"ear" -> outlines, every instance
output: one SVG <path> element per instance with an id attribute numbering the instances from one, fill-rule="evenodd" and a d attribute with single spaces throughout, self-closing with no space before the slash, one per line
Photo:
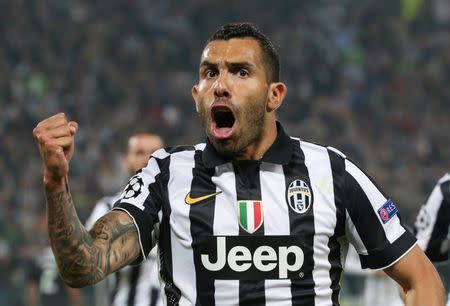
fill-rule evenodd
<path id="1" fill-rule="evenodd" d="M 268 99 L 266 107 L 267 112 L 271 112 L 276 110 L 282 103 L 284 99 L 285 95 L 286 97 L 287 88 L 285 84 L 281 82 L 274 82 L 269 85 Z"/>
<path id="2" fill-rule="evenodd" d="M 198 103 L 198 85 L 194 85 L 191 90 L 191 93 L 194 100 L 195 101 L 196 111 L 199 112 Z"/>
<path id="3" fill-rule="evenodd" d="M 130 173 L 130 167 L 129 162 L 127 157 L 129 156 L 126 155 L 122 155 L 121 160 L 122 169 L 124 169 L 127 173 L 127 175 L 129 171 Z"/>

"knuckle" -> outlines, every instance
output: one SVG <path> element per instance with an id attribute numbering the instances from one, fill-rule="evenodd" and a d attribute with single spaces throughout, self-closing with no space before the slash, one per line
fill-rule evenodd
<path id="1" fill-rule="evenodd" d="M 51 145 L 51 141 L 50 138 L 43 135 L 39 137 L 39 140 L 42 145 L 46 147 L 50 146 Z"/>

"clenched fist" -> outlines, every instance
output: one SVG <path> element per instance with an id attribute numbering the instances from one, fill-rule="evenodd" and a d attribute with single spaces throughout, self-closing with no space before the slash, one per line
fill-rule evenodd
<path id="1" fill-rule="evenodd" d="M 74 136 L 78 129 L 78 124 L 73 121 L 68 121 L 64 113 L 59 113 L 42 121 L 34 128 L 33 133 L 38 143 L 40 154 L 43 161 L 44 169 L 44 184 L 61 183 L 65 181 L 68 175 L 69 167 L 69 163 L 72 157 L 74 149 Z"/>

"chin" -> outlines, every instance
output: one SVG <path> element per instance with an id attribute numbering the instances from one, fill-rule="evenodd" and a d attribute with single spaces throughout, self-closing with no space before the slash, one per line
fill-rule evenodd
<path id="1" fill-rule="evenodd" d="M 235 154 L 236 154 L 235 146 L 233 144 L 231 139 L 213 139 L 211 142 L 214 146 L 217 152 L 221 154 L 222 155 L 228 156 L 232 156 Z"/>

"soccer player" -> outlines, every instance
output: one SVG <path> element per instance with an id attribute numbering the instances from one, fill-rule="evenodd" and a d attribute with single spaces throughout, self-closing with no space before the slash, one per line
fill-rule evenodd
<path id="1" fill-rule="evenodd" d="M 62 280 L 58 272 L 58 268 L 56 264 L 54 256 L 50 247 L 46 247 L 31 260 L 27 263 L 25 285 L 25 305 L 30 306 L 59 306 L 63 304 L 73 306 L 81 306 L 85 305 L 84 298 L 82 292 L 66 286 Z"/>
<path id="2" fill-rule="evenodd" d="M 225 24 L 207 41 L 200 58 L 198 83 L 191 90 L 207 138 L 206 143 L 157 150 L 144 169 L 132 177 L 113 210 L 98 220 L 90 232 L 79 222 L 69 189 L 68 172 L 78 125 L 60 113 L 41 121 L 34 130 L 44 165 L 44 187 L 46 192 L 49 234 L 61 274 L 66 282 L 73 286 L 83 286 L 98 282 L 124 265 L 141 263 L 157 242 L 161 259 L 160 274 L 163 284 L 166 304 L 174 305 L 339 305 L 340 279 L 348 243 L 352 242 L 360 256 L 363 267 L 382 269 L 399 283 L 406 292 L 407 305 L 443 306 L 444 300 L 443 285 L 434 267 L 416 243 L 415 237 L 402 226 L 396 206 L 372 181 L 363 171 L 336 149 L 315 144 L 287 135 L 275 115 L 286 94 L 286 85 L 279 80 L 279 57 L 271 41 L 251 23 Z"/>
<path id="3" fill-rule="evenodd" d="M 108 305 L 115 306 L 151 306 L 162 305 L 162 301 L 160 295 L 160 289 L 156 259 L 157 254 L 155 248 L 141 265 L 131 266 L 124 267 L 115 273 L 113 284 L 107 284 L 110 293 Z M 127 147 L 127 151 L 123 161 L 123 166 L 129 175 L 132 175 L 145 166 L 152 153 L 158 149 L 163 148 L 163 142 L 160 136 L 148 133 L 136 133 L 129 138 Z M 89 230 L 99 218 L 112 209 L 115 202 L 120 199 L 121 192 L 114 195 L 104 197 L 97 202 L 91 214 L 86 222 L 86 228 Z"/>
<path id="4" fill-rule="evenodd" d="M 446 275 L 447 281 L 450 276 L 449 267 L 448 268 L 450 237 L 450 173 L 446 173 L 443 177 L 439 179 L 436 185 L 433 189 L 426 202 L 422 207 L 416 219 L 415 226 L 415 231 L 418 243 L 430 260 L 438 264 L 447 262 L 447 266 L 440 267 Z M 447 306 L 450 306 L 450 292 L 447 301 Z"/>

